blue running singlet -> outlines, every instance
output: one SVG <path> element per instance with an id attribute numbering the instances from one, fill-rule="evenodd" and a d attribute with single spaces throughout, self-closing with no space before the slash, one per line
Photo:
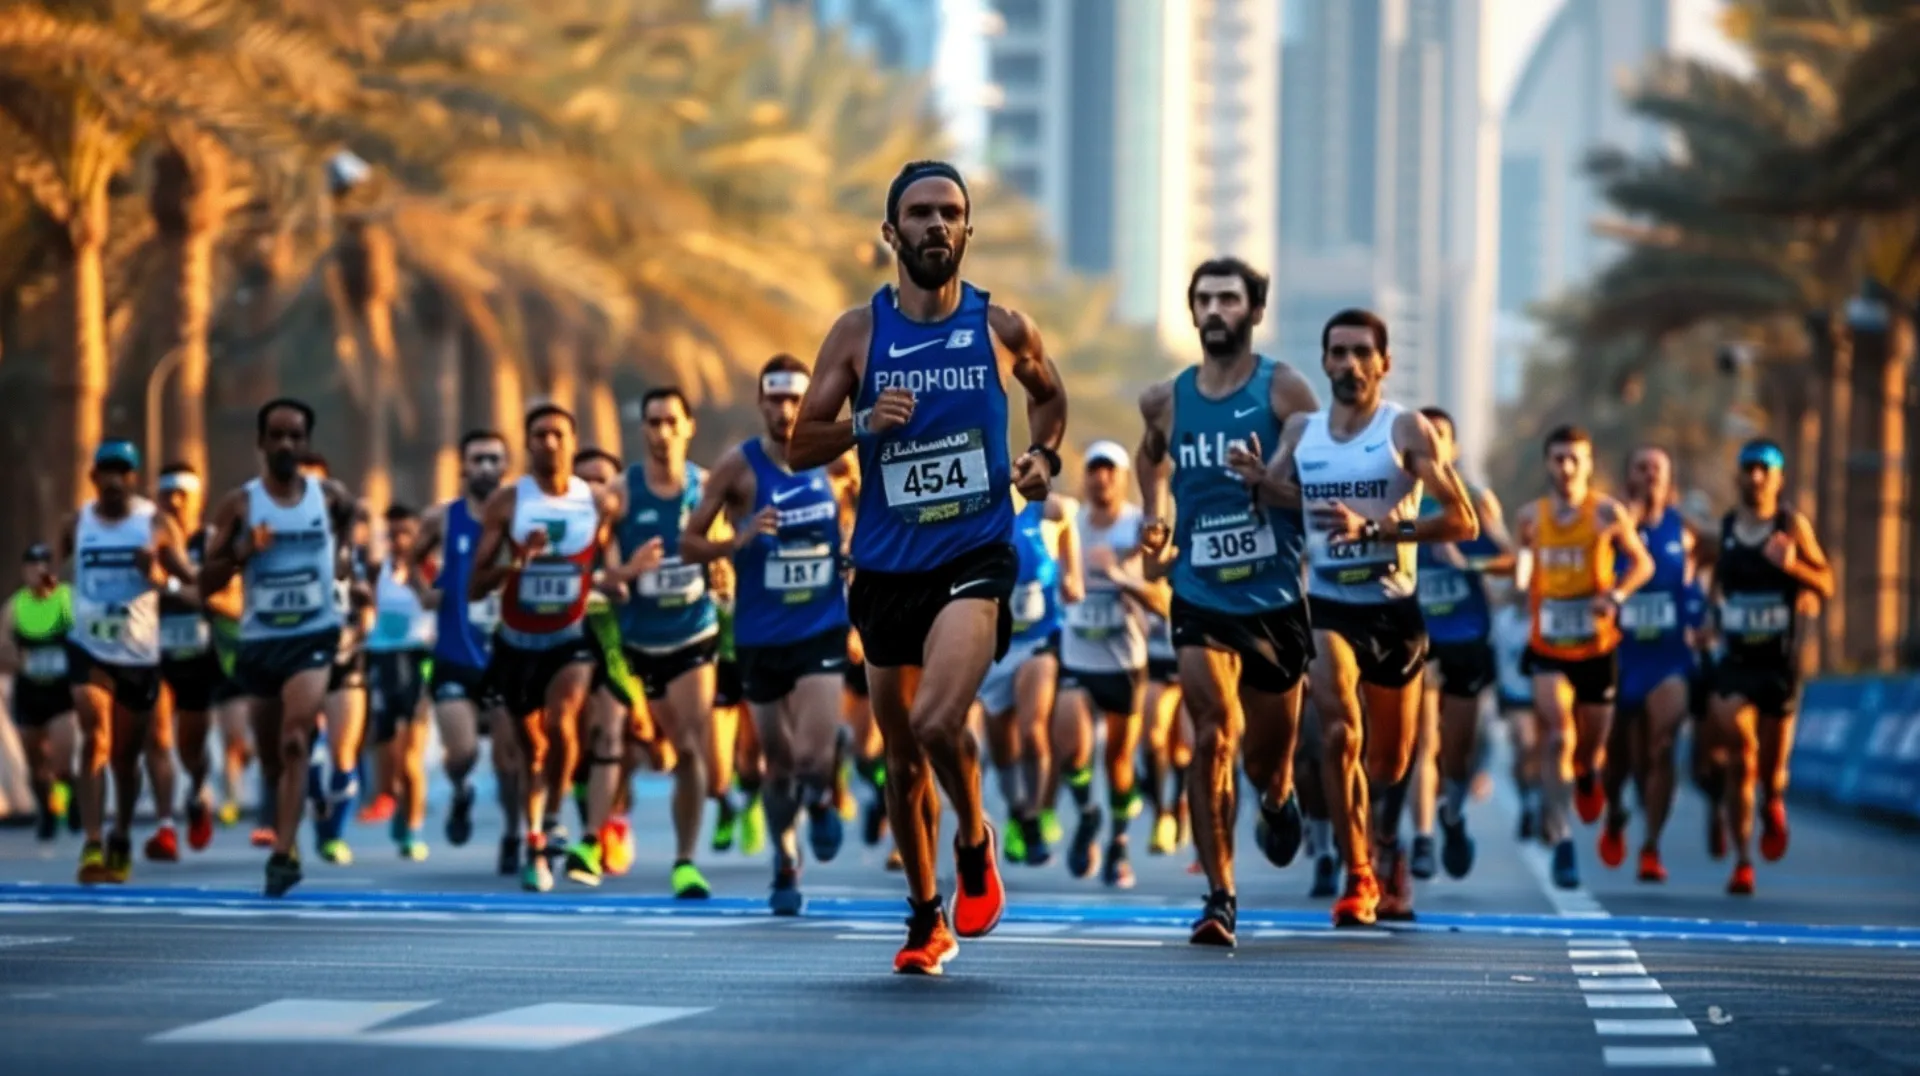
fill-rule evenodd
<path id="1" fill-rule="evenodd" d="M 825 466 L 793 474 L 769 458 L 757 437 L 742 444 L 742 453 L 755 477 L 755 494 L 747 522 L 770 505 L 779 511 L 779 534 L 758 536 L 734 555 L 737 579 L 733 629 L 737 647 L 792 645 L 830 630 L 845 631 L 848 621 L 845 588 L 840 567 L 840 507 Z"/>
<path id="2" fill-rule="evenodd" d="M 1431 642 L 1441 644 L 1481 642 L 1487 640 L 1491 631 L 1491 615 L 1483 574 L 1476 570 L 1458 568 L 1440 558 L 1431 543 L 1418 546 L 1418 598 Z M 1470 541 L 1458 544 L 1459 552 L 1471 562 L 1499 555 L 1499 548 L 1483 534 Z M 1421 513 L 1422 517 L 1439 512 L 1438 503 L 1430 495 L 1422 498 Z M 1477 501 L 1481 491 L 1469 486 L 1469 495 Z"/>
<path id="3" fill-rule="evenodd" d="M 500 600 L 497 591 L 478 604 L 470 603 L 468 589 L 481 530 L 480 523 L 469 510 L 465 498 L 457 498 L 446 505 L 442 526 L 441 563 L 435 585 L 442 594 L 435 612 L 436 636 L 432 654 L 436 660 L 471 669 L 484 669 L 488 665 L 492 632 L 498 624 Z"/>
<path id="4" fill-rule="evenodd" d="M 1678 510 L 1667 507 L 1656 522 L 1638 525 L 1639 536 L 1655 562 L 1654 576 L 1625 601 L 1618 616 L 1622 637 L 1618 652 L 1621 703 L 1639 703 L 1666 678 L 1689 674 L 1694 664 L 1694 655 L 1685 638 L 1690 618 L 1697 621 L 1700 614 L 1697 604 L 1689 611 L 1691 574 L 1685 543 L 1685 524 Z"/>
<path id="5" fill-rule="evenodd" d="M 701 497 L 706 472 L 689 461 L 685 468 L 681 493 L 666 499 L 655 495 L 647 485 L 643 464 L 634 464 L 626 471 L 626 512 L 614 528 L 621 556 L 627 557 L 656 537 L 664 544 L 661 564 L 632 583 L 632 595 L 619 612 L 623 642 L 644 651 L 670 652 L 703 640 L 718 633 L 718 615 L 710 593 L 706 565 L 684 563 L 679 556 L 679 538 L 686 521 Z"/>
<path id="6" fill-rule="evenodd" d="M 1011 600 L 1013 640 L 1016 645 L 1046 638 L 1061 628 L 1062 604 L 1059 591 L 1060 575 L 1059 565 L 1047 540 L 1046 501 L 1035 501 L 1027 503 L 1015 517 L 1013 543 L 1018 559 L 1018 572 Z"/>

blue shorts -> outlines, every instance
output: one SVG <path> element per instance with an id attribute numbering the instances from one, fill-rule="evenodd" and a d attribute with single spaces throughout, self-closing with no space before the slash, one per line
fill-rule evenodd
<path id="1" fill-rule="evenodd" d="M 1690 683 L 1694 670 L 1694 657 L 1688 650 L 1668 651 L 1635 652 L 1624 646 L 1619 649 L 1620 683 L 1617 708 L 1642 707 L 1650 694 L 1665 680 L 1677 677 L 1684 683 Z"/>

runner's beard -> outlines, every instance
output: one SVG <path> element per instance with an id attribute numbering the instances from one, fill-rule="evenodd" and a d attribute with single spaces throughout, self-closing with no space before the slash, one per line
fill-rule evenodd
<path id="1" fill-rule="evenodd" d="M 904 251 L 898 259 L 901 266 L 916 286 L 929 291 L 943 287 L 957 275 L 964 253 L 965 239 L 956 238 L 946 245 L 924 242 L 909 255 Z M 950 253 L 943 261 L 933 262 L 927 258 L 928 251 L 945 249 Z"/>
<path id="2" fill-rule="evenodd" d="M 1236 325 L 1231 325 L 1222 317 L 1215 315 L 1207 318 L 1201 326 L 1200 339 L 1204 353 L 1207 357 L 1219 360 L 1228 360 L 1246 352 L 1251 342 L 1252 324 L 1250 319 L 1244 319 Z M 1215 335 L 1222 331 L 1226 332 L 1224 336 Z"/>

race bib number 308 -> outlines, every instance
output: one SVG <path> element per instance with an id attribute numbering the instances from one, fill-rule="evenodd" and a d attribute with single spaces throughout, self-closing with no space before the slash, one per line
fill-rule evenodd
<path id="1" fill-rule="evenodd" d="M 1190 537 L 1190 561 L 1195 568 L 1212 573 L 1224 582 L 1251 576 L 1255 564 L 1278 557 L 1277 541 L 1271 524 L 1261 515 L 1247 514 L 1235 520 L 1222 521 L 1219 525 L 1196 526 Z"/>
<path id="2" fill-rule="evenodd" d="M 944 436 L 890 443 L 882 447 L 881 476 L 887 505 L 909 523 L 922 524 L 962 518 L 987 508 L 992 497 L 984 435 L 978 429 Z"/>

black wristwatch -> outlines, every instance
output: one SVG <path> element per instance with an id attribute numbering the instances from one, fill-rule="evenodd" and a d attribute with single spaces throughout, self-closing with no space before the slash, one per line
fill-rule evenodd
<path id="1" fill-rule="evenodd" d="M 1417 524 L 1415 520 L 1401 520 L 1396 524 L 1395 531 L 1397 537 L 1403 542 L 1409 542 L 1416 536 Z"/>
<path id="2" fill-rule="evenodd" d="M 1035 444 L 1029 447 L 1029 453 L 1039 453 L 1048 465 L 1051 477 L 1058 477 L 1062 469 L 1062 461 L 1058 452 L 1040 444 Z"/>

